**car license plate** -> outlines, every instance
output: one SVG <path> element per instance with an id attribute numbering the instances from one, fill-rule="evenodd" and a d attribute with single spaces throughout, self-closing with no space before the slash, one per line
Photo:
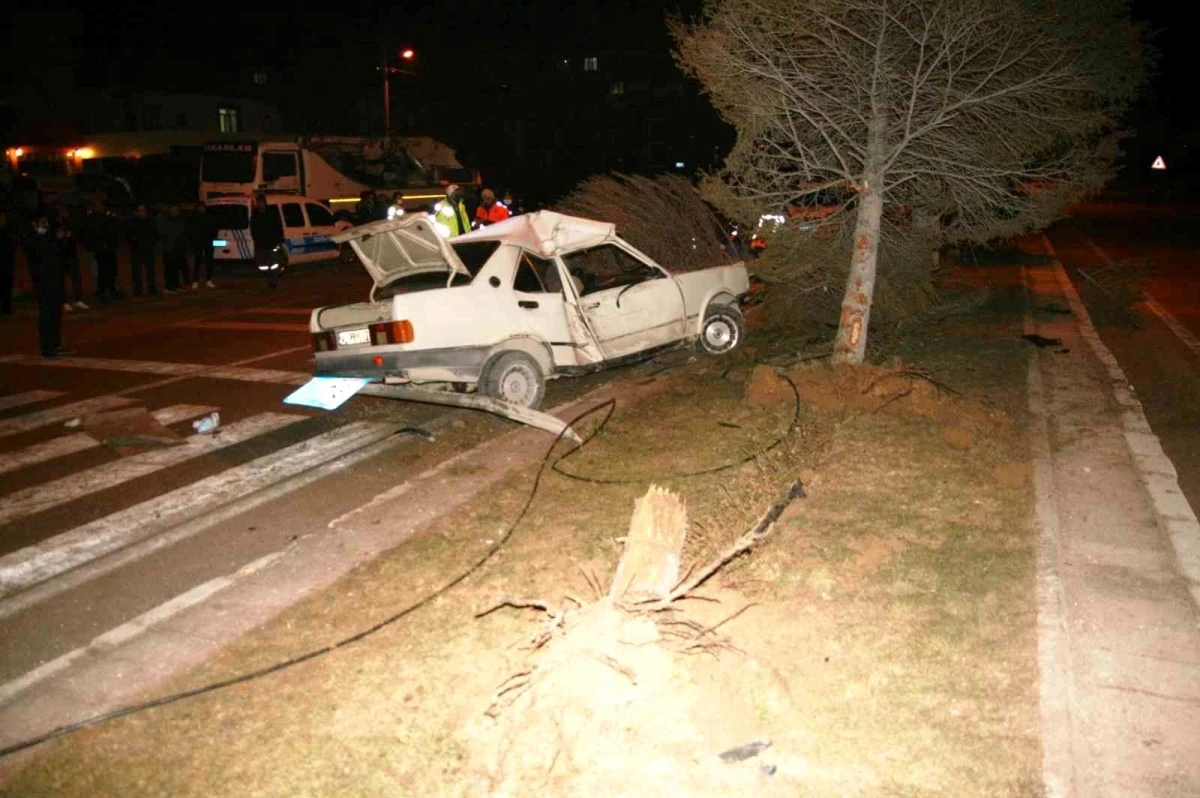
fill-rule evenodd
<path id="1" fill-rule="evenodd" d="M 368 329 L 356 329 L 354 330 L 339 331 L 337 334 L 337 342 L 339 346 L 346 346 L 370 344 L 370 335 Z"/>

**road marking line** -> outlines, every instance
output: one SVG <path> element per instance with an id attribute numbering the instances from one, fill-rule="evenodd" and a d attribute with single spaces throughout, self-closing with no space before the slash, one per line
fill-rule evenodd
<path id="1" fill-rule="evenodd" d="M 210 379 L 228 379 L 240 381 L 268 383 L 286 385 L 301 385 L 312 379 L 311 373 L 279 370 L 239 368 L 231 367 L 215 369 L 205 373 L 204 377 Z"/>
<path id="2" fill-rule="evenodd" d="M 133 400 L 117 395 L 105 395 L 12 418 L 0 420 L 0 438 L 25 432 L 92 413 L 113 409 L 133 404 Z"/>
<path id="3" fill-rule="evenodd" d="M 12 453 L 0 453 L 0 475 L 22 468 L 100 446 L 101 442 L 87 433 L 83 432 L 57 437 Z M 216 407 L 184 404 L 172 406 L 156 411 L 151 414 L 160 424 L 169 425 L 204 415 L 217 409 Z"/>
<path id="4" fill-rule="evenodd" d="M 62 396 L 64 392 L 57 391 L 37 390 L 0 397 L 0 410 L 5 410 L 22 405 L 45 401 Z"/>
<path id="5" fill-rule="evenodd" d="M 1172 314 L 1155 299 L 1147 293 L 1145 300 L 1146 306 L 1161 319 L 1168 328 L 1195 354 L 1200 355 L 1200 340 Z M 1114 260 L 1086 234 L 1080 233 L 1091 249 L 1097 256 L 1107 264 L 1114 265 Z"/>
<path id="6" fill-rule="evenodd" d="M 80 659 L 90 654 L 98 654 L 137 637 L 148 629 L 165 621 L 187 609 L 197 605 L 236 582 L 266 568 L 284 555 L 283 550 L 266 555 L 244 566 L 232 574 L 210 580 L 195 587 L 95 638 L 85 645 L 68 652 L 0 686 L 0 705 L 37 683 L 63 671 Z"/>
<path id="7" fill-rule="evenodd" d="M 1147 296 L 1146 301 L 1147 307 L 1158 316 L 1164 323 L 1193 353 L 1200 355 L 1200 340 L 1189 330 L 1172 314 L 1152 297 Z"/>
<path id="8" fill-rule="evenodd" d="M 142 453 L 80 471 L 56 480 L 32 486 L 4 496 L 0 509 L 0 525 L 58 506 L 211 453 L 303 420 L 306 416 L 268 412 L 250 417 L 222 428 L 216 433 L 194 435 L 186 438 L 184 444 Z"/>
<path id="9" fill-rule="evenodd" d="M 255 382 L 272 382 L 293 386 L 302 377 L 305 382 L 313 376 L 307 372 L 240 368 L 237 364 L 225 365 L 211 365 L 79 357 L 71 357 L 46 364 L 59 367 L 103 370 L 125 372 L 173 375 L 167 380 L 134 387 L 114 394 L 116 396 L 141 391 L 186 379 L 197 378 L 220 379 Z M 297 347 L 285 351 L 292 352 L 310 347 Z M 33 361 L 29 356 L 16 356 Z M 275 357 L 279 354 L 273 354 L 267 357 Z M 265 357 L 243 362 L 251 362 Z"/>
<path id="10" fill-rule="evenodd" d="M 235 331 L 250 331 L 297 332 L 306 333 L 310 330 L 308 323 L 264 322 L 227 321 L 202 321 L 198 322 L 179 323 L 171 326 L 183 329 Z"/>
<path id="11" fill-rule="evenodd" d="M 238 312 L 243 313 L 257 315 L 301 315 L 305 317 L 311 317 L 313 308 L 281 307 L 277 308 L 265 307 L 258 307 L 256 308 L 249 308 Z"/>
<path id="12" fill-rule="evenodd" d="M 27 355 L 22 358 L 35 364 L 53 368 L 82 368 L 111 371 L 171 375 L 187 374 L 204 369 L 204 365 L 181 363 L 82 357 L 72 357 L 43 362 L 37 358 Z"/>
<path id="13" fill-rule="evenodd" d="M 394 425 L 369 422 L 356 422 L 314 437 L 84 525 L 41 542 L 0 557 L 0 595 L 7 595 L 33 586 L 78 567 L 211 513 L 228 504 L 391 434 Z M 0 618 L 7 617 L 34 602 L 23 595 L 0 601 Z M 38 595 L 37 600 L 42 600 L 61 591 L 49 590 Z M 193 535 L 205 526 L 187 531 Z"/>

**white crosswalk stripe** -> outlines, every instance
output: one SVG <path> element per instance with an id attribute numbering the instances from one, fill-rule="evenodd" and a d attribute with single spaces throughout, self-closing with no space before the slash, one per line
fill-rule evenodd
<path id="1" fill-rule="evenodd" d="M 57 391 L 35 390 L 22 393 L 0 397 L 0 411 L 5 410 L 23 405 L 46 401 L 63 395 L 63 392 Z"/>
<path id="2" fill-rule="evenodd" d="M 101 441 L 84 432 L 61 436 L 9 453 L 0 453 L 0 475 L 33 465 L 102 446 Z M 212 406 L 186 405 L 171 406 L 151 413 L 152 417 L 159 423 L 167 426 L 189 419 L 198 417 L 218 409 Z"/>
<path id="3" fill-rule="evenodd" d="M 168 531 L 236 500 L 387 436 L 393 431 L 392 425 L 369 422 L 355 422 L 219 473 L 6 555 L 0 558 L 0 595 L 6 596 L 39 584 L 93 561 Z M 27 605 L 17 594 L 15 607 L 8 598 L 0 602 L 0 619 Z"/>
<path id="4" fill-rule="evenodd" d="M 301 384 L 312 376 L 307 372 L 246 368 L 235 365 L 214 365 L 102 358 L 72 357 L 49 361 L 41 360 L 25 355 L 0 356 L 0 363 L 29 364 L 61 369 L 86 369 L 132 373 L 152 374 L 177 377 L 195 377 L 241 381 L 276 383 L 288 385 Z"/>
<path id="5" fill-rule="evenodd" d="M 129 398 L 113 395 L 105 395 L 20 416 L 0 420 L 0 438 L 17 434 L 73 419 L 87 414 L 100 412 L 130 405 L 135 401 Z"/>
<path id="6" fill-rule="evenodd" d="M 181 445 L 147 452 L 105 464 L 55 480 L 9 494 L 0 505 L 0 524 L 5 524 L 86 496 L 194 459 L 304 419 L 300 414 L 263 413 L 234 423 L 213 434 L 199 434 L 191 436 Z"/>

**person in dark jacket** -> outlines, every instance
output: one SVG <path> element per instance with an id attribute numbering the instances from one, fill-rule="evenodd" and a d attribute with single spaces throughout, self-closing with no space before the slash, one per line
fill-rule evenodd
<path id="1" fill-rule="evenodd" d="M 163 254 L 165 293 L 173 293 L 186 288 L 191 281 L 188 272 L 186 227 L 177 204 L 170 204 L 156 219 L 156 228 Z"/>
<path id="2" fill-rule="evenodd" d="M 46 209 L 40 209 L 24 238 L 23 244 L 39 307 L 39 341 L 43 357 L 50 360 L 74 353 L 63 347 L 61 331 L 62 318 L 63 280 L 59 247 L 50 228 L 50 218 Z"/>
<path id="3" fill-rule="evenodd" d="M 77 238 L 75 234 L 76 225 L 69 207 L 65 205 L 60 205 L 57 214 L 57 224 L 54 232 L 56 243 L 59 249 L 59 261 L 65 280 L 69 280 L 71 287 L 70 295 L 66 294 L 64 282 L 64 311 L 72 311 L 76 309 L 85 310 L 89 308 L 83 300 L 83 289 Z"/>
<path id="4" fill-rule="evenodd" d="M 131 265 L 134 295 L 141 297 L 144 285 L 151 296 L 156 296 L 158 292 L 155 275 L 155 248 L 157 240 L 157 231 L 154 219 L 150 215 L 148 207 L 145 203 L 137 203 L 133 218 L 128 225 L 127 232 L 131 256 Z"/>
<path id="5" fill-rule="evenodd" d="M 86 217 L 87 228 L 85 232 L 85 248 L 94 253 L 97 263 L 97 296 L 104 302 L 122 297 L 116 286 L 118 267 L 117 257 L 120 240 L 117 217 L 102 204 L 98 201 L 95 210 Z"/>
<path id="6" fill-rule="evenodd" d="M 213 281 L 213 241 L 216 235 L 216 230 L 212 219 L 207 212 L 206 206 L 202 204 L 196 209 L 189 211 L 186 218 L 187 233 L 192 256 L 192 288 L 197 289 L 203 276 L 207 288 L 215 288 Z"/>
<path id="7" fill-rule="evenodd" d="M 255 262 L 259 269 L 268 273 L 268 283 L 271 288 L 276 287 L 281 272 L 286 265 L 286 252 L 282 251 L 282 245 L 284 241 L 284 231 L 278 206 L 268 205 L 265 194 L 256 194 L 250 221 L 250 230 L 254 248 Z"/>
<path id="8" fill-rule="evenodd" d="M 17 244 L 17 237 L 15 229 L 16 223 L 9 211 L 0 208 L 0 315 L 8 316 L 12 314 L 12 301 L 14 278 L 15 253 Z"/>

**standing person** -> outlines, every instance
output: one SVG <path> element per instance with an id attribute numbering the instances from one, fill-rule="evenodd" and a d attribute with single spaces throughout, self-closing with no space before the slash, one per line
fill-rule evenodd
<path id="1" fill-rule="evenodd" d="M 188 239 L 192 255 L 192 289 L 198 289 L 202 271 L 206 287 L 215 288 L 212 278 L 213 274 L 213 240 L 215 236 L 215 230 L 205 205 L 201 204 L 198 208 L 189 212 L 186 219 Z"/>
<path id="2" fill-rule="evenodd" d="M 96 211 L 88 217 L 88 234 L 89 242 L 96 257 L 98 270 L 96 295 L 103 302 L 121 298 L 121 293 L 116 289 L 117 271 L 117 256 L 119 245 L 119 233 L 116 216 L 98 201 Z"/>
<path id="3" fill-rule="evenodd" d="M 510 217 L 516 215 L 517 215 L 517 205 L 512 194 L 511 190 L 506 190 L 503 196 L 502 203 L 508 210 Z"/>
<path id="4" fill-rule="evenodd" d="M 143 291 L 143 279 L 150 295 L 155 297 L 158 293 L 155 275 L 155 248 L 157 240 L 157 231 L 154 219 L 150 217 L 149 210 L 146 204 L 139 202 L 128 228 L 128 239 L 130 247 L 134 296 L 141 296 Z"/>
<path id="5" fill-rule="evenodd" d="M 10 222 L 10 211 L 0 208 L 0 315 L 8 316 L 12 314 L 12 301 L 14 278 L 15 253 L 17 244 L 17 238 L 14 227 L 16 221 Z"/>
<path id="6" fill-rule="evenodd" d="M 250 221 L 250 230 L 254 248 L 255 262 L 259 270 L 268 272 L 268 286 L 273 289 L 277 286 L 280 274 L 286 264 L 286 252 L 283 251 L 284 231 L 278 206 L 268 205 L 265 194 L 256 194 Z"/>
<path id="7" fill-rule="evenodd" d="M 405 215 L 404 201 L 402 193 L 396 193 L 393 198 L 393 203 L 387 208 L 387 219 L 389 220 L 401 217 Z"/>
<path id="8" fill-rule="evenodd" d="M 378 218 L 375 206 L 376 200 L 374 192 L 370 190 L 363 190 L 360 195 L 360 200 L 355 209 L 355 225 L 360 226 L 374 221 Z"/>
<path id="9" fill-rule="evenodd" d="M 469 232 L 471 228 L 470 218 L 467 213 L 459 186 L 452 184 L 447 186 L 445 199 L 435 206 L 435 225 L 444 237 L 451 238 Z"/>
<path id="10" fill-rule="evenodd" d="M 163 255 L 163 262 L 165 293 L 172 294 L 184 289 L 190 281 L 188 273 L 186 228 L 178 204 L 170 204 L 156 219 L 156 228 Z"/>
<path id="11" fill-rule="evenodd" d="M 55 240 L 59 250 L 59 262 L 65 281 L 69 280 L 71 284 L 71 292 L 67 294 L 65 282 L 63 294 L 65 301 L 62 308 L 65 313 L 76 309 L 85 310 L 89 307 L 83 300 L 83 289 L 77 238 L 74 232 L 75 225 L 71 217 L 71 209 L 65 205 L 59 205 L 57 213 L 58 218 L 55 233 Z"/>
<path id="12" fill-rule="evenodd" d="M 509 209 L 503 203 L 497 203 L 495 194 L 491 189 L 485 188 L 481 193 L 481 204 L 477 207 L 475 217 L 476 221 L 481 228 L 509 218 Z"/>
<path id="13" fill-rule="evenodd" d="M 39 341 L 43 357 L 52 360 L 74 353 L 63 347 L 61 333 L 63 276 L 59 259 L 61 251 L 50 230 L 50 220 L 48 212 L 44 209 L 39 209 L 25 237 L 23 244 L 39 307 Z"/>

